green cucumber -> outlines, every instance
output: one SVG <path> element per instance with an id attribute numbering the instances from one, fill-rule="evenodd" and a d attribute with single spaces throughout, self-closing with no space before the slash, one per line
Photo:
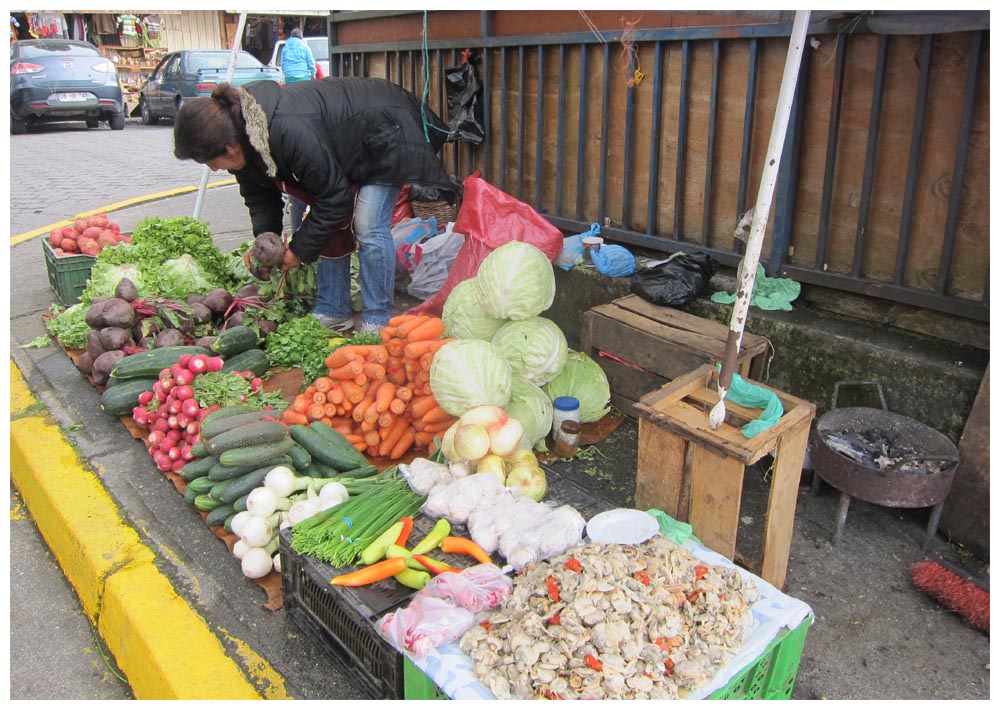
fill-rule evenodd
<path id="1" fill-rule="evenodd" d="M 209 442 L 219 435 L 241 426 L 271 419 L 277 420 L 281 414 L 273 409 L 257 409 L 253 411 L 235 414 L 206 423 L 202 422 L 199 432 L 201 441 L 210 446 Z"/>
<path id="2" fill-rule="evenodd" d="M 187 503 L 193 505 L 195 499 L 197 495 L 201 495 L 197 490 L 189 487 L 185 489 L 182 499 Z"/>
<path id="3" fill-rule="evenodd" d="M 293 440 L 302 446 L 310 453 L 314 460 L 332 467 L 340 471 L 355 469 L 362 465 L 367 464 L 367 460 L 356 449 L 354 457 L 338 446 L 331 443 L 323 436 L 307 426 L 303 425 L 293 425 L 289 427 L 289 432 Z"/>
<path id="4" fill-rule="evenodd" d="M 247 499 L 249 494 L 248 494 L 236 499 L 233 503 L 234 510 L 237 512 L 247 511 Z"/>
<path id="5" fill-rule="evenodd" d="M 275 421 L 261 421 L 242 425 L 209 439 L 207 444 L 213 455 L 220 456 L 223 452 L 235 449 L 276 443 L 288 437 L 286 427 L 283 423 Z"/>
<path id="6" fill-rule="evenodd" d="M 211 480 L 207 475 L 205 475 L 187 482 L 186 491 L 193 490 L 195 494 L 207 494 L 215 484 L 216 482 Z"/>
<path id="7" fill-rule="evenodd" d="M 214 527 L 222 525 L 232 516 L 236 514 L 232 504 L 223 504 L 210 511 L 204 522 L 210 527 Z"/>
<path id="8" fill-rule="evenodd" d="M 235 517 L 239 511 L 234 511 L 224 520 L 223 527 L 226 532 L 233 535 L 232 522 Z"/>
<path id="9" fill-rule="evenodd" d="M 206 443 L 199 438 L 199 441 L 193 445 L 190 451 L 191 455 L 195 458 L 205 458 L 211 455 Z"/>
<path id="10" fill-rule="evenodd" d="M 305 471 L 312 462 L 312 457 L 306 449 L 297 443 L 290 449 L 289 454 L 293 465 L 296 470 L 300 472 Z"/>
<path id="11" fill-rule="evenodd" d="M 253 490 L 261 485 L 271 469 L 270 467 L 263 467 L 231 480 L 223 482 L 225 485 L 219 495 L 219 499 L 224 503 L 233 503 L 237 500 L 246 496 Z"/>
<path id="12" fill-rule="evenodd" d="M 252 371 L 257 377 L 262 377 L 267 372 L 270 367 L 270 360 L 264 351 L 260 349 L 253 348 L 231 356 L 225 359 L 221 371 L 222 373 Z"/>
<path id="13" fill-rule="evenodd" d="M 209 425 L 214 421 L 238 414 L 242 414 L 256 411 L 260 411 L 260 407 L 253 404 L 241 403 L 223 406 L 206 415 L 200 422 L 203 427 Z"/>
<path id="14" fill-rule="evenodd" d="M 268 461 L 288 453 L 295 441 L 286 437 L 281 441 L 274 443 L 240 448 L 230 449 L 222 453 L 219 457 L 221 463 L 228 466 L 247 464 L 256 461 Z"/>
<path id="15" fill-rule="evenodd" d="M 322 436 L 333 445 L 337 446 L 343 450 L 349 455 L 364 458 L 362 454 L 338 431 L 327 424 L 319 420 L 315 420 L 309 424 L 309 428 Z"/>
<path id="16" fill-rule="evenodd" d="M 195 479 L 208 475 L 213 467 L 219 463 L 214 456 L 206 456 L 208 457 L 194 459 L 186 464 L 178 474 L 182 479 L 189 482 Z"/>
<path id="17" fill-rule="evenodd" d="M 212 354 L 205 347 L 186 346 L 166 346 L 126 356 L 117 361 L 112 370 L 111 375 L 120 379 L 145 378 L 158 378 L 161 371 L 177 363 L 180 357 L 185 354 L 197 355 L 198 354 L 207 355 Z"/>
<path id="18" fill-rule="evenodd" d="M 290 456 L 284 455 L 263 463 L 255 462 L 240 466 L 228 466 L 218 463 L 208 472 L 208 476 L 213 480 L 218 481 L 228 480 L 265 466 L 275 467 L 278 466 L 293 466 Z"/>
<path id="19" fill-rule="evenodd" d="M 258 342 L 258 333 L 248 326 L 239 325 L 228 328 L 215 337 L 211 344 L 211 349 L 225 360 L 230 357 L 256 347 Z"/>
<path id="20" fill-rule="evenodd" d="M 195 508 L 202 511 L 212 511 L 224 504 L 217 499 L 207 494 L 200 494 L 195 497 L 194 504 Z"/>
<path id="21" fill-rule="evenodd" d="M 124 379 L 113 387 L 108 387 L 102 394 L 100 400 L 100 407 L 102 411 L 111 416 L 131 415 L 132 411 L 139 403 L 139 396 L 145 392 L 152 392 L 157 379 L 147 378 Z"/>

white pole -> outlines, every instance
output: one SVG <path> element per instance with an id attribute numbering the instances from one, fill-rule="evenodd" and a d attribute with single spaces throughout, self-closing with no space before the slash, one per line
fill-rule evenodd
<path id="1" fill-rule="evenodd" d="M 243 12 L 240 16 L 236 33 L 230 55 L 226 77 L 226 82 L 230 82 L 234 72 L 246 23 L 247 13 Z M 199 220 L 207 187 L 208 178 L 211 171 L 206 164 L 203 168 L 200 184 L 192 217 Z"/>
<path id="2" fill-rule="evenodd" d="M 752 294 L 763 240 L 768 220 L 788 123 L 809 22 L 810 11 L 796 11 L 791 34 L 764 166 L 746 249 L 738 275 L 736 298 L 732 313 L 718 384 L 719 402 L 710 410 L 709 421 L 712 429 L 719 429 L 725 417 L 725 397 L 731 383 Z"/>

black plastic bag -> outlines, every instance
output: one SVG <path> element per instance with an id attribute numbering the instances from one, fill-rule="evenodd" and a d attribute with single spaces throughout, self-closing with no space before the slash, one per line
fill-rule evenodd
<path id="1" fill-rule="evenodd" d="M 659 264 L 636 271 L 630 282 L 631 292 L 657 305 L 675 307 L 686 305 L 706 291 L 711 278 L 717 271 L 718 263 L 706 253 L 698 252 L 692 254 L 681 254 Z"/>
<path id="2" fill-rule="evenodd" d="M 466 61 L 459 66 L 445 70 L 446 89 L 449 113 L 449 132 L 448 141 L 462 140 L 477 145 L 481 144 L 486 136 L 483 121 L 483 110 L 481 101 L 482 85 L 476 74 L 472 62 Z"/>

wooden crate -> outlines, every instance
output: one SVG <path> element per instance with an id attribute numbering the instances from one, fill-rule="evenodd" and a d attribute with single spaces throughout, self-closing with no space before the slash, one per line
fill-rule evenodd
<path id="1" fill-rule="evenodd" d="M 636 509 L 658 508 L 678 520 L 690 523 L 696 536 L 710 548 L 732 560 L 736 560 L 779 589 L 784 585 L 792 536 L 798 487 L 815 405 L 770 388 L 780 399 L 785 412 L 777 424 L 747 440 L 740 429 L 748 422 L 758 418 L 761 410 L 745 408 L 726 401 L 726 420 L 717 431 L 710 428 L 708 413 L 718 401 L 717 372 L 713 365 L 704 365 L 642 398 L 635 406 L 639 417 Z M 753 464 L 769 453 L 774 455 L 760 561 L 739 556 L 736 549 L 745 466 Z"/>
<path id="2" fill-rule="evenodd" d="M 646 394 L 705 363 L 714 363 L 721 360 L 728 333 L 728 326 L 671 308 L 654 305 L 638 296 L 632 295 L 593 308 L 584 314 L 581 350 L 601 365 L 609 380 L 612 405 L 631 416 L 636 417 L 635 404 Z M 768 349 L 767 339 L 746 332 L 742 340 L 736 371 L 745 377 L 760 379 L 764 370 Z"/>

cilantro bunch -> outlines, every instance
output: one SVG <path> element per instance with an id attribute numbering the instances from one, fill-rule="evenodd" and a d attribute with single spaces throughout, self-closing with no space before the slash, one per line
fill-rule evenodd
<path id="1" fill-rule="evenodd" d="M 305 381 L 310 382 L 318 376 L 327 372 L 323 361 L 330 352 L 329 341 L 331 336 L 329 331 L 310 315 L 291 319 L 279 324 L 277 329 L 266 337 L 265 349 L 272 364 L 290 367 L 301 367 L 304 373 Z"/>

